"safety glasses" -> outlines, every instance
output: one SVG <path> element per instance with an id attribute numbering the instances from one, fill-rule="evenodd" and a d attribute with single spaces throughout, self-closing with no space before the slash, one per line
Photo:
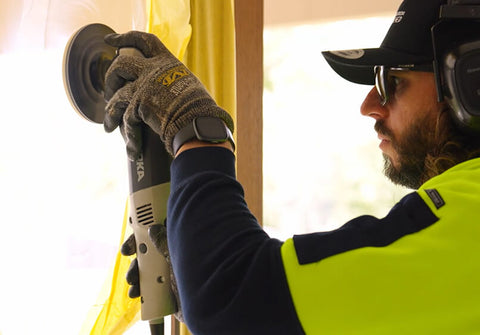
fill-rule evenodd
<path id="1" fill-rule="evenodd" d="M 381 105 L 385 106 L 393 95 L 395 91 L 399 78 L 392 75 L 392 72 L 399 71 L 412 71 L 433 72 L 433 64 L 422 64 L 420 65 L 402 66 L 394 67 L 390 66 L 380 65 L 374 67 L 375 80 L 375 84 L 376 88 L 381 100 Z"/>

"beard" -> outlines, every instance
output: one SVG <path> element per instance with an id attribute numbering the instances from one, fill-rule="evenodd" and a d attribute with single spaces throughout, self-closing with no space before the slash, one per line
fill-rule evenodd
<path id="1" fill-rule="evenodd" d="M 379 133 L 388 136 L 391 142 L 392 147 L 396 152 L 398 156 L 398 161 L 396 165 L 393 164 L 392 159 L 383 153 L 384 163 L 384 175 L 388 178 L 395 184 L 404 186 L 408 188 L 415 189 L 419 188 L 428 178 L 427 177 L 425 162 L 428 154 L 435 150 L 435 123 L 430 119 L 420 119 L 407 128 L 401 138 L 397 138 L 385 125 L 383 120 L 376 121 L 375 130 Z"/>

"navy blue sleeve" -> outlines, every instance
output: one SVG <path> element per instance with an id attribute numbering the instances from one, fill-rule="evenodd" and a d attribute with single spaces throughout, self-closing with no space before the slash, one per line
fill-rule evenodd
<path id="1" fill-rule="evenodd" d="M 337 229 L 332 231 L 320 232 L 294 236 L 295 249 L 298 257 L 299 264 L 307 264 L 317 262 L 331 256 L 352 250 L 370 246 L 373 247 L 382 247 L 387 246 L 407 235 L 419 232 L 433 224 L 439 220 L 422 199 L 417 192 L 412 192 L 400 200 L 390 211 L 387 216 L 381 219 L 371 216 L 364 215 L 353 219 Z"/>
<path id="2" fill-rule="evenodd" d="M 244 192 L 235 175 L 235 157 L 228 149 L 214 147 L 207 147 L 185 151 L 173 161 L 171 169 L 171 193 L 168 205 L 167 232 L 171 259 L 179 290 L 185 321 L 190 330 L 196 335 L 207 334 L 304 334 L 295 312 L 287 284 L 280 252 L 282 242 L 271 238 L 265 233 L 249 210 L 244 199 Z"/>

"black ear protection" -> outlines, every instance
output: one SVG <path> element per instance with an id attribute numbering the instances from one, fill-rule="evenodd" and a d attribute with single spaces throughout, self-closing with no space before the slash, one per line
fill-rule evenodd
<path id="1" fill-rule="evenodd" d="M 453 116 L 459 127 L 467 132 L 480 134 L 480 0 L 448 0 L 447 4 L 441 6 L 439 21 L 431 28 L 434 52 L 434 68 L 439 101 L 447 100 L 453 111 Z"/>

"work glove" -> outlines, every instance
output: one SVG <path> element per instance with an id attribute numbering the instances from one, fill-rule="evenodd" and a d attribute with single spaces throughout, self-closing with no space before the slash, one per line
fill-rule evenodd
<path id="1" fill-rule="evenodd" d="M 149 229 L 149 236 L 158 251 L 164 256 L 169 267 L 170 278 L 171 282 L 171 288 L 176 300 L 177 306 L 177 311 L 174 315 L 179 322 L 184 322 L 177 286 L 170 259 L 168 248 L 167 240 L 166 227 L 162 224 L 154 224 Z M 136 298 L 140 296 L 140 285 L 138 261 L 136 257 L 131 263 L 126 275 L 127 284 L 131 285 L 128 294 L 130 298 Z M 122 255 L 129 256 L 136 254 L 136 244 L 135 237 L 132 233 L 122 245 L 121 250 Z"/>
<path id="2" fill-rule="evenodd" d="M 234 127 L 232 119 L 226 111 L 219 107 L 207 91 L 203 84 L 173 55 L 169 51 L 155 35 L 136 31 L 132 31 L 124 34 L 112 34 L 105 36 L 105 42 L 113 47 L 120 48 L 132 47 L 138 49 L 145 57 L 132 56 L 120 54 L 116 57 L 107 71 L 105 78 L 105 98 L 108 102 L 104 122 L 105 131 L 111 132 L 119 126 L 126 142 L 128 157 L 133 160 L 138 159 L 141 153 L 142 140 L 141 125 L 145 123 L 158 133 L 168 152 L 173 155 L 172 145 L 174 137 L 178 131 L 191 123 L 198 116 L 210 116 L 217 117 L 223 120 L 232 132 Z"/>

